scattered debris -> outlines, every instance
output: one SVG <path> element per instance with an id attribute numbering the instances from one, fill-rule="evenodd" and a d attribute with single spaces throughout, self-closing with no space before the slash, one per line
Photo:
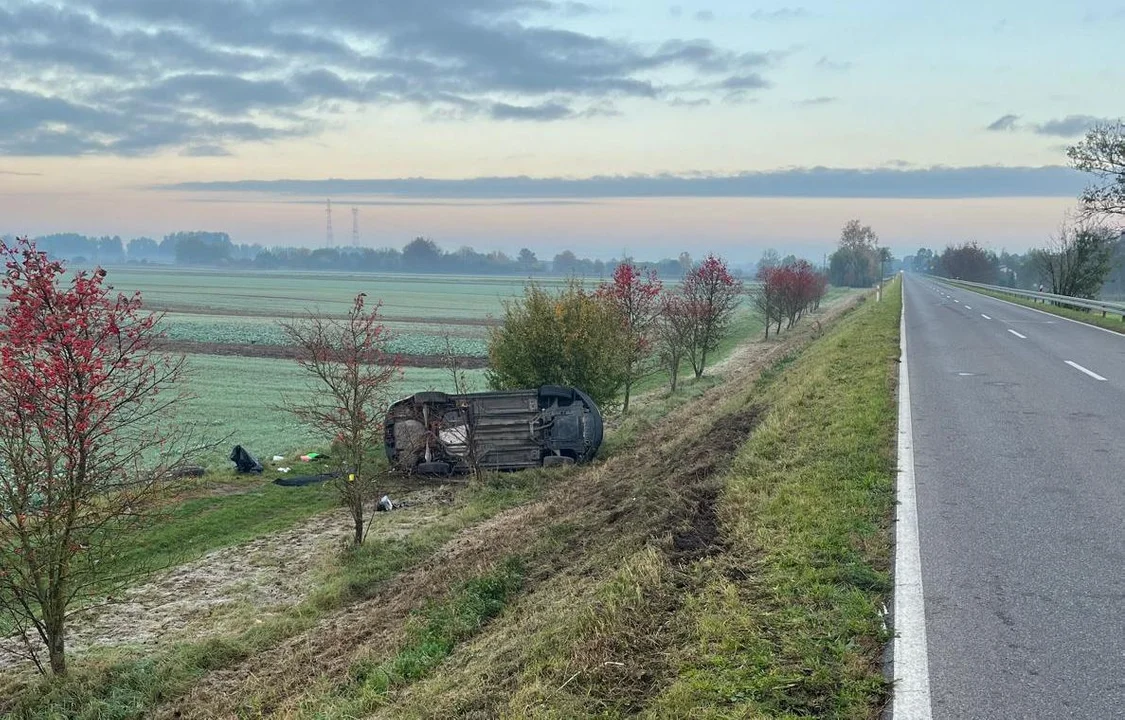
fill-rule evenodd
<path id="1" fill-rule="evenodd" d="M 299 476 L 286 478 L 276 478 L 273 482 L 274 484 L 285 487 L 298 487 L 323 482 L 327 480 L 339 477 L 341 473 L 324 473 L 326 474 Z"/>
<path id="2" fill-rule="evenodd" d="M 376 507 L 376 511 L 390 511 L 394 509 L 395 505 L 391 500 L 388 495 L 384 495 L 379 501 Z"/>
<path id="3" fill-rule="evenodd" d="M 273 462 L 280 462 L 284 460 L 284 456 L 280 455 L 274 455 L 272 459 Z"/>
<path id="4" fill-rule="evenodd" d="M 263 473 L 263 467 L 255 457 L 247 451 L 240 445 L 235 445 L 232 451 L 229 459 L 235 463 L 236 471 L 243 474 L 252 473 Z"/>
<path id="5" fill-rule="evenodd" d="M 206 472 L 205 468 L 201 466 L 182 466 L 173 469 L 171 474 L 174 479 L 189 477 L 199 478 L 204 476 Z"/>

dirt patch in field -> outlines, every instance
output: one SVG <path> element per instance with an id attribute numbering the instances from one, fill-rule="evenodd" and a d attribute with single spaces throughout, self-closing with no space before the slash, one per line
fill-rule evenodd
<path id="1" fill-rule="evenodd" d="M 300 319 L 302 315 L 282 314 L 268 310 L 218 308 L 196 305 L 163 305 L 146 303 L 145 309 L 152 312 L 230 317 L 262 317 L 275 318 L 283 320 Z M 451 317 L 391 316 L 380 313 L 380 317 L 385 322 L 408 324 L 489 327 L 501 325 L 501 321 L 493 317 L 477 318 Z M 338 319 L 347 319 L 347 313 L 328 313 L 326 317 Z M 346 301 L 350 305 L 352 301 Z"/>
<path id="2" fill-rule="evenodd" d="M 156 645 L 189 638 L 199 639 L 240 630 L 304 599 L 310 593 L 317 569 L 349 542 L 351 519 L 345 510 L 337 510 L 317 516 L 295 527 L 236 546 L 210 552 L 199 559 L 161 573 L 141 585 L 130 588 L 106 604 L 86 609 L 72 618 L 66 640 L 68 651 L 78 654 L 93 646 Z M 415 528 L 432 520 L 439 505 L 449 502 L 444 490 L 437 488 L 425 488 L 400 497 L 408 506 L 392 515 L 377 516 L 370 536 L 394 537 L 409 535 Z M 0 670 L 15 668 L 26 663 L 0 651 Z M 382 516 L 394 521 L 381 525 Z"/>

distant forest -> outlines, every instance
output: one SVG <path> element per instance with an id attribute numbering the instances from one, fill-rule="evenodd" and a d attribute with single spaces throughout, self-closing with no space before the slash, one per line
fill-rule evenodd
<path id="1" fill-rule="evenodd" d="M 261 245 L 235 244 L 227 233 L 194 231 L 172 233 L 159 241 L 145 237 L 125 241 L 118 236 L 91 237 L 73 233 L 48 235 L 35 238 L 36 246 L 53 257 L 81 264 L 166 264 L 270 270 L 324 270 L 421 273 L 521 275 L 536 274 L 608 276 L 618 262 L 579 258 L 570 250 L 542 259 L 525 247 L 514 257 L 498 251 L 483 253 L 466 246 L 454 251 L 445 251 L 432 240 L 418 237 L 400 249 L 390 248 L 337 247 L 331 248 L 265 247 Z M 652 262 L 632 261 L 643 269 L 655 269 L 662 278 L 680 278 L 692 265 L 692 258 L 685 252 L 676 257 Z"/>

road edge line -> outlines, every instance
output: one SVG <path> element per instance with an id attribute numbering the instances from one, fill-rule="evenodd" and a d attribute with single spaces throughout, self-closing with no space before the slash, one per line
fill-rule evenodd
<path id="1" fill-rule="evenodd" d="M 896 720 L 932 720 L 930 691 L 915 482 L 912 419 L 910 401 L 906 327 L 905 280 L 901 286 L 902 298 L 900 321 L 900 355 L 898 401 L 898 462 L 895 553 L 895 579 L 893 625 L 895 633 L 893 649 L 893 686 L 892 717 Z"/>

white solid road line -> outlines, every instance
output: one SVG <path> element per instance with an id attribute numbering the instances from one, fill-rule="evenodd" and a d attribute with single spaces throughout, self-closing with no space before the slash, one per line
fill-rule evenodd
<path id="1" fill-rule="evenodd" d="M 992 318 L 989 316 L 982 313 L 981 316 L 983 318 L 987 320 L 991 320 Z"/>
<path id="2" fill-rule="evenodd" d="M 1099 381 L 1107 381 L 1107 379 L 1092 371 L 1072 361 L 1068 360 L 1065 363 L 1076 369 Z"/>
<path id="3" fill-rule="evenodd" d="M 906 308 L 904 292 L 900 322 L 900 357 L 898 407 L 898 464 L 894 610 L 893 623 L 895 634 L 893 649 L 893 698 L 892 711 L 894 720 L 932 720 L 928 666 L 927 647 L 915 484 L 912 424 L 905 318 Z"/>
<path id="4" fill-rule="evenodd" d="M 966 305 L 965 308 L 967 310 L 972 310 L 971 306 Z"/>
<path id="5" fill-rule="evenodd" d="M 1008 329 L 1008 332 L 1012 334 L 1021 339 L 1027 339 L 1027 336 L 1024 335 L 1012 329 Z"/>

